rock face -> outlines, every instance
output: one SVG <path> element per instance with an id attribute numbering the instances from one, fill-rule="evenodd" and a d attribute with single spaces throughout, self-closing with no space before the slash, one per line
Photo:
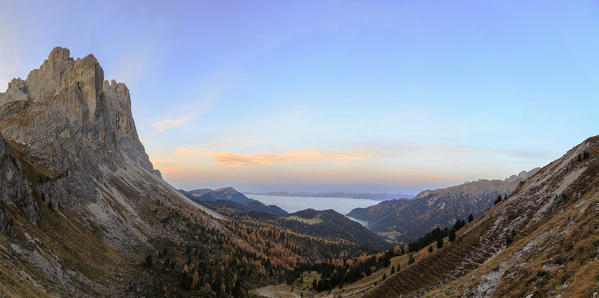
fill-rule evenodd
<path id="1" fill-rule="evenodd" d="M 7 207 L 18 210 L 21 214 L 27 218 L 34 224 L 37 220 L 37 207 L 34 203 L 32 192 L 23 173 L 21 163 L 18 158 L 14 153 L 12 149 L 0 134 L 0 198 L 1 202 L 0 209 L 0 231 L 10 234 L 14 232 L 12 227 L 9 223 L 9 219 L 7 213 Z"/>
<path id="2" fill-rule="evenodd" d="M 499 195 L 503 196 L 508 195 L 516 189 L 520 183 L 538 171 L 538 169 L 534 169 L 528 172 L 524 171 L 518 175 L 514 175 L 504 180 L 481 180 L 467 183 L 443 189 L 427 190 L 420 193 L 412 199 L 398 199 L 385 201 L 371 207 L 353 209 L 347 216 L 368 222 L 369 229 L 400 241 L 409 241 L 417 238 L 437 227 L 443 228 L 452 225 L 457 219 L 466 220 L 471 213 L 476 218 L 491 208 Z"/>
<path id="3" fill-rule="evenodd" d="M 599 281 L 597 277 L 599 265 L 599 237 L 597 230 L 599 223 L 599 135 L 588 139 L 531 176 L 507 198 L 457 232 L 457 240 L 430 254 L 426 255 L 407 268 L 394 275 L 365 295 L 365 297 L 391 297 L 425 295 L 439 297 L 590 297 L 599 292 Z"/>
<path id="4" fill-rule="evenodd" d="M 158 171 L 154 169 L 138 137 L 131 111 L 131 100 L 129 91 L 123 83 L 105 81 L 103 71 L 93 54 L 78 60 L 71 58 L 68 49 L 58 47 L 54 49 L 40 67 L 29 74 L 26 80 L 15 79 L 10 82 L 6 91 L 0 95 L 0 228 L 9 238 L 0 237 L 0 272 L 20 272 L 20 275 L 1 276 L 0 294 L 24 296 L 56 295 L 60 296 L 101 295 L 121 295 L 125 282 L 120 275 L 114 277 L 114 272 L 138 262 L 138 258 L 152 247 L 149 239 L 156 235 L 177 236 L 176 232 L 160 225 L 155 213 L 159 210 L 178 210 L 182 214 L 196 214 L 194 218 L 210 221 L 221 216 L 191 201 L 162 180 Z"/>
<path id="5" fill-rule="evenodd" d="M 48 163 L 45 158 L 41 158 L 46 164 L 39 164 L 59 175 L 65 175 L 66 168 L 93 171 L 94 169 L 84 169 L 86 165 L 102 163 L 114 168 L 114 164 L 121 162 L 124 155 L 146 170 L 159 174 L 152 166 L 138 137 L 131 112 L 131 101 L 128 88 L 122 83 L 104 81 L 103 71 L 95 57 L 91 55 L 75 60 L 69 56 L 69 49 L 55 48 L 40 68 L 31 72 L 25 81 L 18 79 L 13 79 L 5 93 L 0 93 L 0 104 L 8 102 L 10 107 L 4 108 L 2 130 L 6 137 L 20 143 L 38 147 L 31 150 L 31 154 L 42 153 L 42 146 L 51 146 L 55 152 L 63 154 L 52 155 L 58 159 Z M 55 141 L 48 139 L 32 139 L 39 135 L 45 137 L 59 136 L 60 140 Z M 25 133 L 20 130 L 24 128 L 31 129 Z"/>

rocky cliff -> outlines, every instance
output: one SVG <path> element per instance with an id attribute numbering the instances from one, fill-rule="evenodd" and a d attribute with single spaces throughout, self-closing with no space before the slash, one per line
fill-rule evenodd
<path id="1" fill-rule="evenodd" d="M 0 277 L 3 281 L 0 293 L 21 296 L 36 296 L 121 295 L 128 280 L 136 275 L 135 264 L 140 263 L 145 252 L 152 249 L 151 239 L 159 235 L 177 239 L 176 229 L 160 225 L 160 210 L 188 215 L 209 225 L 218 226 L 218 214 L 192 202 L 161 179 L 159 172 L 154 169 L 138 137 L 131 111 L 131 100 L 129 91 L 123 83 L 105 81 L 103 71 L 94 55 L 89 55 L 81 59 L 73 59 L 66 48 L 54 48 L 40 68 L 30 72 L 26 80 L 15 79 L 10 82 L 6 91 L 0 94 L 0 231 L 4 232 L 0 237 Z"/>

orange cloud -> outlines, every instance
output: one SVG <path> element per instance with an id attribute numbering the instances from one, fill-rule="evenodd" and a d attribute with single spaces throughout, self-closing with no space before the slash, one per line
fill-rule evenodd
<path id="1" fill-rule="evenodd" d="M 171 174 L 180 172 L 184 170 L 183 168 L 175 167 L 163 167 L 165 168 L 161 168 L 160 170 L 162 174 Z"/>
<path id="2" fill-rule="evenodd" d="M 324 152 L 317 149 L 308 149 L 285 153 L 263 152 L 259 152 L 251 154 L 244 154 L 228 152 L 206 151 L 198 151 L 183 147 L 177 149 L 176 156 L 203 156 L 213 158 L 217 163 L 221 163 L 228 167 L 241 167 L 261 165 L 286 164 L 290 163 L 311 162 L 334 161 L 356 161 L 368 158 L 366 154 L 347 152 L 343 153 L 328 152 Z"/>

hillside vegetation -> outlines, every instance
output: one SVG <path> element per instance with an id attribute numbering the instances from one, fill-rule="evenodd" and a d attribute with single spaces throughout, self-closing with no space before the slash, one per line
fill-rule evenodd
<path id="1" fill-rule="evenodd" d="M 397 274 L 367 293 L 365 297 L 373 297 L 423 294 L 433 296 L 521 296 L 590 296 L 599 291 L 599 258 L 599 237 L 596 232 L 599 225 L 599 137 L 593 137 L 572 149 L 562 157 L 548 165 L 527 180 L 507 198 L 460 231 L 454 243 L 425 258 Z"/>

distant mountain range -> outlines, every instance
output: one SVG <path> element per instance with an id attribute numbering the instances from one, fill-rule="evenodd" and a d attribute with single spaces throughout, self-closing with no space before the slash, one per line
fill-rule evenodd
<path id="1" fill-rule="evenodd" d="M 376 200 L 380 201 L 393 199 L 406 198 L 411 198 L 415 195 L 398 194 L 380 193 L 355 193 L 333 192 L 316 193 L 304 192 L 277 192 L 255 193 L 247 192 L 246 194 L 277 196 L 304 197 L 331 197 L 342 198 L 365 199 Z"/>
<path id="2" fill-rule="evenodd" d="M 341 239 L 353 242 L 364 247 L 380 249 L 390 247 L 390 243 L 358 223 L 333 210 L 325 210 L 319 211 L 312 209 L 308 209 L 289 214 L 284 210 L 274 205 L 267 206 L 256 200 L 247 197 L 230 186 L 214 190 L 206 189 L 198 189 L 189 191 L 179 190 L 186 196 L 204 206 L 242 221 L 244 216 L 248 216 L 256 220 L 271 224 L 299 233 L 330 239 Z"/>
<path id="3" fill-rule="evenodd" d="M 288 215 L 286 211 L 274 205 L 265 205 L 259 201 L 247 197 L 233 188 L 231 187 L 227 187 L 214 190 L 206 189 L 198 189 L 189 191 L 181 190 L 180 191 L 189 198 L 196 202 L 203 204 L 212 209 L 227 208 L 234 209 L 242 213 L 253 212 L 260 212 L 283 216 Z"/>
<path id="4" fill-rule="evenodd" d="M 514 175 L 504 180 L 480 180 L 442 189 L 423 191 L 412 199 L 400 199 L 385 201 L 371 207 L 354 209 L 347 215 L 353 218 L 368 222 L 368 228 L 373 231 L 392 239 L 405 242 L 420 237 L 436 227 L 444 227 L 452 225 L 458 219 L 465 220 L 471 214 L 476 217 L 482 214 L 492 207 L 498 197 L 508 195 L 514 191 L 520 183 L 536 173 L 540 169 L 534 169 L 528 172 L 524 171 L 518 175 Z"/>

